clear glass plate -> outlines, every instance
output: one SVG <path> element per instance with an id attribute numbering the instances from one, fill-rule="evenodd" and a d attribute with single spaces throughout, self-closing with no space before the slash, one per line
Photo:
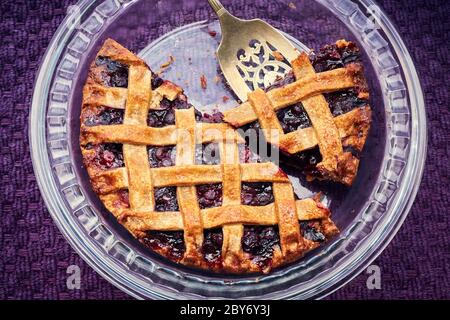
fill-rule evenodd
<path id="1" fill-rule="evenodd" d="M 219 31 L 218 25 L 206 1 L 84 0 L 74 7 L 53 38 L 42 63 L 35 87 L 29 130 L 34 168 L 43 197 L 55 222 L 77 252 L 101 275 L 126 292 L 139 298 L 180 299 L 230 298 L 241 299 L 320 298 L 339 288 L 354 277 L 381 253 L 397 232 L 409 211 L 420 183 L 426 154 L 426 122 L 422 92 L 414 66 L 403 42 L 387 17 L 371 0 L 336 0 L 298 1 L 265 2 L 261 1 L 224 1 L 225 6 L 242 18 L 261 17 L 284 32 L 300 47 L 299 40 L 309 48 L 316 48 L 343 38 L 356 42 L 362 50 L 372 96 L 371 101 L 374 114 L 372 130 L 364 151 L 357 180 L 351 188 L 323 183 L 307 184 L 295 170 L 286 168 L 300 197 L 306 197 L 318 190 L 325 191 L 327 204 L 332 208 L 334 219 L 342 232 L 336 239 L 311 253 L 300 261 L 277 270 L 269 275 L 237 276 L 207 274 L 171 263 L 145 249 L 125 231 L 104 208 L 91 189 L 87 175 L 83 168 L 78 142 L 82 89 L 89 65 L 105 39 L 111 37 L 142 56 L 155 71 L 171 54 L 177 59 L 163 76 L 183 86 L 191 102 L 202 111 L 224 110 L 234 106 L 236 102 L 224 83 L 214 81 L 219 69 L 214 54 L 220 40 L 220 34 L 212 37 L 209 30 Z M 203 73 L 208 79 L 207 89 L 202 91 L 199 78 Z M 223 95 L 232 98 L 224 104 Z"/>

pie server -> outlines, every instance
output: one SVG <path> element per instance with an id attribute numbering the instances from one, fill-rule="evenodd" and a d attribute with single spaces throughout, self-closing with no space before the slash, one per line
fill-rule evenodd
<path id="1" fill-rule="evenodd" d="M 221 42 L 217 51 L 217 57 L 223 74 L 231 88 L 241 101 L 246 101 L 248 93 L 258 88 L 264 88 L 273 83 L 277 76 L 282 76 L 291 69 L 290 62 L 298 56 L 299 52 L 288 39 L 272 26 L 260 19 L 244 20 L 238 18 L 230 14 L 223 6 L 219 0 L 207 0 L 218 16 L 220 22 L 222 34 Z"/>

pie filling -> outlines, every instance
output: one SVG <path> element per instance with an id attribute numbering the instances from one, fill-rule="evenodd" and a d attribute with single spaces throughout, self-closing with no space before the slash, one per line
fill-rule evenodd
<path id="1" fill-rule="evenodd" d="M 163 212 L 168 211 L 178 211 L 179 209 L 177 198 L 177 196 L 176 187 L 164 187 L 160 188 L 155 188 L 154 191 L 155 207 L 155 211 Z"/>
<path id="2" fill-rule="evenodd" d="M 204 209 L 209 208 L 218 207 L 222 205 L 222 191 L 223 185 L 219 183 L 220 184 L 211 184 L 197 185 L 196 187 L 198 202 L 200 209 Z"/>
<path id="3" fill-rule="evenodd" d="M 280 242 L 279 237 L 279 232 L 277 226 L 244 226 L 244 234 L 242 240 L 242 247 L 244 252 L 251 255 L 253 262 L 257 264 L 262 270 L 270 265 L 272 260 L 274 250 L 277 245 L 278 247 Z"/>
<path id="4" fill-rule="evenodd" d="M 94 151 L 94 155 L 91 160 L 92 165 L 93 165 L 101 170 L 106 170 L 123 167 L 125 165 L 124 162 L 122 147 L 122 144 L 109 143 L 94 145 L 87 145 L 86 149 Z"/>
<path id="5" fill-rule="evenodd" d="M 300 103 L 283 109 L 277 112 L 277 116 L 279 120 L 285 134 L 301 129 L 306 128 L 311 126 L 311 122 L 308 115 L 304 109 L 303 105 Z"/>
<path id="6" fill-rule="evenodd" d="M 86 115 L 84 120 L 84 124 L 88 126 L 107 125 L 114 125 L 123 124 L 124 116 L 124 109 L 119 109 L 111 108 L 103 106 L 95 108 L 95 112 Z"/>
<path id="7" fill-rule="evenodd" d="M 118 191 L 118 197 L 117 202 L 115 205 L 116 207 L 123 208 L 128 208 L 130 207 L 129 198 L 129 194 L 128 190 L 122 190 Z"/>
<path id="8" fill-rule="evenodd" d="M 223 233 L 222 228 L 217 228 L 204 231 L 204 239 L 202 247 L 202 252 L 203 256 L 207 263 L 213 267 L 219 268 L 221 267 L 222 257 Z"/>
<path id="9" fill-rule="evenodd" d="M 160 107 L 161 110 L 150 110 L 148 116 L 147 124 L 151 127 L 162 127 L 175 124 L 175 109 L 187 109 L 193 106 L 188 104 L 187 99 L 185 95 L 179 95 L 175 100 L 171 101 L 165 98 L 161 100 Z"/>
<path id="10" fill-rule="evenodd" d="M 320 221 L 301 221 L 300 223 L 300 227 L 301 233 L 304 238 L 314 242 L 324 242 L 326 239 L 325 235 L 321 232 L 322 227 Z"/>
<path id="11" fill-rule="evenodd" d="M 140 239 L 142 243 L 151 249 L 164 255 L 168 258 L 176 262 L 178 262 L 182 259 L 185 252 L 184 235 L 184 231 L 147 231 L 145 236 Z"/>
<path id="12" fill-rule="evenodd" d="M 262 271 L 267 271 L 272 264 L 275 250 L 281 250 L 279 227 L 275 226 L 244 225 L 241 242 L 242 250 L 249 259 Z M 85 166 L 94 171 L 93 175 L 90 170 L 91 177 L 109 170 L 125 167 L 122 144 L 114 143 L 82 144 Z M 138 237 L 142 244 L 176 262 L 183 260 L 186 250 L 184 231 L 152 231 L 141 232 Z M 90 80 L 105 87 L 128 88 L 129 66 L 100 55 L 96 59 L 92 66 L 89 74 Z M 176 125 L 175 110 L 193 108 L 185 95 L 181 92 L 173 100 L 163 97 L 157 110 L 153 109 L 148 112 L 147 123 L 149 127 L 159 128 Z M 88 128 L 97 126 L 120 125 L 124 123 L 125 110 L 100 105 L 83 107 L 81 118 L 82 125 Z M 222 253 L 225 231 L 221 228 L 203 229 L 203 243 L 200 251 L 204 260 L 212 270 L 217 271 L 223 268 Z M 275 202 L 273 182 L 241 182 L 240 200 L 242 205 L 256 207 L 267 206 Z M 348 49 L 342 50 L 330 46 L 323 49 L 315 56 L 311 58 L 316 70 L 329 70 L 357 60 L 357 51 Z M 311 122 L 302 104 L 300 103 L 276 112 L 284 133 L 310 127 Z M 218 183 L 195 185 L 197 201 L 200 210 L 221 207 L 223 203 L 223 183 Z M 177 145 L 155 146 L 149 145 L 147 151 L 150 168 L 174 167 L 177 163 Z M 352 89 L 345 92 L 333 93 L 325 95 L 334 116 L 341 115 L 366 102 L 359 99 L 356 92 Z M 180 212 L 176 186 L 167 187 L 154 187 L 154 212 Z M 215 143 L 204 143 L 195 145 L 195 165 L 221 165 L 219 145 Z M 300 233 L 304 238 L 314 242 L 324 242 L 330 233 L 324 232 L 321 220 L 300 221 Z M 298 162 L 305 168 L 312 168 L 322 160 L 318 147 L 298 154 Z M 249 164 L 262 162 L 261 158 L 244 143 L 238 143 L 239 162 Z M 130 208 L 129 191 L 120 189 L 112 194 L 112 207 L 122 210 Z M 212 123 L 223 123 L 223 115 L 218 112 L 203 114 L 194 108 L 196 122 Z M 156 90 L 167 82 L 156 75 L 152 73 L 151 89 Z M 271 88 L 285 85 L 296 80 L 291 72 L 284 78 L 276 82 Z M 258 129 L 259 123 L 255 122 L 246 127 Z"/>
<path id="13" fill-rule="evenodd" d="M 176 146 L 158 147 L 150 146 L 147 147 L 150 166 L 154 168 L 174 166 L 176 157 Z"/>
<path id="14" fill-rule="evenodd" d="M 274 202 L 274 198 L 272 190 L 272 183 L 242 183 L 241 190 L 241 202 L 243 205 L 256 206 L 262 206 L 267 205 Z"/>
<path id="15" fill-rule="evenodd" d="M 201 165 L 201 164 L 206 165 L 216 165 L 220 164 L 220 158 L 219 145 L 216 143 L 206 143 L 208 144 L 196 145 L 195 163 Z"/>
<path id="16" fill-rule="evenodd" d="M 99 56 L 96 60 L 95 64 L 101 71 L 99 72 L 103 85 L 110 87 L 119 87 L 124 88 L 128 87 L 128 74 L 129 70 L 128 66 L 119 62 L 111 60 L 110 58 Z"/>

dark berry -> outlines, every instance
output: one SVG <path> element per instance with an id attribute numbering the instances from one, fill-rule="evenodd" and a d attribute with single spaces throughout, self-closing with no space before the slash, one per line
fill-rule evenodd
<path id="1" fill-rule="evenodd" d="M 252 151 L 247 145 L 243 144 L 239 144 L 238 146 L 239 154 L 239 159 L 240 163 L 258 163 L 261 161 L 259 156 Z"/>
<path id="2" fill-rule="evenodd" d="M 141 242 L 148 247 L 156 251 L 160 250 L 164 250 L 164 253 L 171 259 L 177 261 L 181 260 L 185 252 L 184 237 L 183 231 L 148 231 L 145 237 L 141 239 Z"/>
<path id="3" fill-rule="evenodd" d="M 346 113 L 350 111 L 355 108 L 365 105 L 367 101 L 358 98 L 356 92 L 352 89 L 348 90 L 324 94 L 324 95 L 329 105 L 330 109 L 332 113 L 335 117 Z"/>
<path id="4" fill-rule="evenodd" d="M 128 66 L 116 61 L 111 60 L 110 58 L 98 56 L 96 60 L 96 65 L 103 68 L 101 75 L 105 85 L 112 87 L 121 87 L 126 88 L 128 85 L 128 73 L 129 71 Z"/>
<path id="5" fill-rule="evenodd" d="M 196 187 L 197 191 L 197 197 L 200 209 L 204 209 L 214 207 L 218 207 L 222 205 L 222 184 L 207 184 L 205 185 L 199 185 Z"/>
<path id="6" fill-rule="evenodd" d="M 161 101 L 160 106 L 161 110 L 150 110 L 148 116 L 147 122 L 148 126 L 155 127 L 163 127 L 169 125 L 175 125 L 175 109 L 187 109 L 193 106 L 188 103 L 187 98 L 184 94 L 180 94 L 173 102 L 165 98 Z"/>
<path id="7" fill-rule="evenodd" d="M 104 170 L 122 167 L 124 166 L 124 161 L 122 149 L 122 144 L 114 144 L 110 143 L 108 144 L 102 144 L 95 146 L 94 151 L 95 149 L 95 155 L 94 159 L 96 166 Z"/>
<path id="8" fill-rule="evenodd" d="M 322 156 L 318 147 L 298 153 L 295 156 L 295 165 L 302 168 L 307 169 L 313 168 L 314 167 L 319 163 L 322 161 Z"/>
<path id="9" fill-rule="evenodd" d="M 100 125 L 115 125 L 123 123 L 124 115 L 124 109 L 118 109 L 106 107 L 100 107 L 97 113 L 87 116 L 86 121 L 85 119 L 85 124 L 89 126 Z"/>
<path id="10" fill-rule="evenodd" d="M 205 260 L 209 263 L 213 264 L 217 264 L 221 262 L 221 256 L 223 240 L 223 233 L 221 228 L 216 229 L 210 229 L 204 231 L 204 240 L 202 250 Z"/>
<path id="11" fill-rule="evenodd" d="M 196 164 L 213 165 L 221 164 L 220 163 L 220 156 L 219 147 L 217 143 L 208 143 L 206 144 L 198 145 L 197 144 L 195 152 L 196 150 L 195 158 Z"/>
<path id="12" fill-rule="evenodd" d="M 149 112 L 147 124 L 151 127 L 163 127 L 169 125 L 174 125 L 175 123 L 175 114 L 174 109 L 165 109 L 163 110 L 152 110 Z"/>
<path id="13" fill-rule="evenodd" d="M 258 182 L 254 183 L 242 183 L 241 194 L 241 202 L 243 205 L 258 206 L 262 206 L 267 205 L 274 202 L 274 198 L 273 194 L 272 185 L 271 183 L 261 183 Z"/>
<path id="14" fill-rule="evenodd" d="M 277 112 L 277 116 L 279 120 L 285 134 L 301 129 L 309 127 L 312 125 L 308 115 L 305 110 L 302 104 L 301 103 L 285 108 Z"/>
<path id="15" fill-rule="evenodd" d="M 323 233 L 322 233 L 316 228 L 315 227 L 316 222 L 310 222 L 302 221 L 304 222 L 300 222 L 300 227 L 303 237 L 309 240 L 316 242 L 324 242 L 326 239 Z"/>
<path id="16" fill-rule="evenodd" d="M 150 165 L 152 168 L 165 167 L 174 166 L 175 164 L 176 152 L 176 147 L 174 146 L 168 146 L 166 147 L 148 147 L 148 153 Z"/>
<path id="17" fill-rule="evenodd" d="M 223 123 L 223 114 L 217 111 L 212 114 L 208 114 L 206 113 L 202 114 L 200 118 L 197 120 L 198 122 L 211 123 Z"/>
<path id="18" fill-rule="evenodd" d="M 244 234 L 242 240 L 242 245 L 243 251 L 252 255 L 253 257 L 253 261 L 259 265 L 262 268 L 269 265 L 273 256 L 273 251 L 275 246 L 279 245 L 279 237 L 278 228 L 274 226 L 244 226 Z"/>
<path id="19" fill-rule="evenodd" d="M 151 86 L 153 91 L 154 90 L 161 86 L 164 82 L 164 80 L 156 74 L 152 73 L 152 81 Z"/>
<path id="20" fill-rule="evenodd" d="M 281 77 L 276 80 L 273 84 L 266 88 L 266 91 L 268 91 L 272 90 L 276 88 L 280 88 L 285 86 L 296 81 L 295 77 L 292 71 L 290 71 L 283 77 Z"/>
<path id="21" fill-rule="evenodd" d="M 163 212 L 166 211 L 178 211 L 179 209 L 177 198 L 177 196 L 176 187 L 165 187 L 161 188 L 155 188 L 154 190 L 155 206 L 155 211 Z"/>
<path id="22" fill-rule="evenodd" d="M 349 44 L 351 45 L 339 48 L 338 46 L 334 45 L 327 45 L 322 48 L 315 54 L 311 56 L 311 61 L 313 65 L 316 72 L 322 72 L 331 70 L 343 67 L 347 64 L 352 62 L 359 61 L 360 57 L 359 49 L 353 44 Z"/>

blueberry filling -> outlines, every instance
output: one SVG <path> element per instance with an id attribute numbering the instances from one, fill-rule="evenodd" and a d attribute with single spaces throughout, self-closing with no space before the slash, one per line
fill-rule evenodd
<path id="1" fill-rule="evenodd" d="M 223 233 L 221 228 L 216 229 L 210 229 L 204 231 L 204 241 L 202 247 L 202 252 L 205 259 L 208 263 L 212 264 L 221 263 L 221 256 L 223 240 Z"/>
<path id="2" fill-rule="evenodd" d="M 111 60 L 110 58 L 106 57 L 99 56 L 96 60 L 96 65 L 100 67 L 101 65 L 104 69 L 101 71 L 101 75 L 104 85 L 111 87 L 120 87 L 124 88 L 128 87 L 128 73 L 129 71 L 128 66 L 116 61 Z"/>
<path id="3" fill-rule="evenodd" d="M 154 190 L 155 206 L 155 211 L 163 212 L 166 211 L 178 211 L 179 209 L 177 198 L 177 196 L 176 187 L 164 187 L 160 188 L 155 188 Z"/>
<path id="4" fill-rule="evenodd" d="M 282 109 L 276 113 L 285 134 L 301 129 L 309 127 L 312 125 L 308 115 L 305 110 L 301 103 Z"/>
<path id="5" fill-rule="evenodd" d="M 200 209 L 212 208 L 213 207 L 218 207 L 222 205 L 222 184 L 206 184 L 204 185 L 199 185 L 196 187 L 197 193 L 197 197 Z"/>
<path id="6" fill-rule="evenodd" d="M 120 190 L 118 193 L 119 200 L 122 205 L 128 208 L 130 206 L 129 203 L 129 191 L 127 190 Z"/>
<path id="7" fill-rule="evenodd" d="M 244 232 L 242 240 L 242 247 L 244 252 L 251 254 L 255 263 L 262 268 L 269 266 L 273 256 L 274 247 L 279 245 L 279 234 L 277 226 L 244 226 Z"/>
<path id="8" fill-rule="evenodd" d="M 166 167 L 175 166 L 176 150 L 176 146 L 167 146 L 163 147 L 147 147 L 150 166 L 153 168 Z"/>
<path id="9" fill-rule="evenodd" d="M 175 123 L 175 114 L 174 109 L 165 109 L 163 110 L 152 110 L 149 112 L 147 124 L 151 127 L 163 127 L 169 125 L 174 125 Z"/>
<path id="10" fill-rule="evenodd" d="M 311 61 L 313 65 L 316 72 L 322 72 L 331 70 L 343 67 L 349 63 L 356 62 L 360 60 L 360 55 L 359 50 L 353 43 L 348 46 L 343 47 L 339 47 L 336 45 L 329 45 L 325 46 L 318 51 L 317 54 L 311 56 Z"/>
<path id="11" fill-rule="evenodd" d="M 118 109 L 106 107 L 99 107 L 99 108 L 96 114 L 92 114 L 87 116 L 84 123 L 88 126 L 103 125 L 117 125 L 123 123 L 124 115 L 124 109 Z"/>
<path id="12" fill-rule="evenodd" d="M 151 86 L 152 90 L 155 90 L 159 87 L 164 83 L 164 80 L 156 74 L 152 72 L 152 79 Z"/>
<path id="13" fill-rule="evenodd" d="M 148 247 L 156 251 L 163 250 L 167 257 L 173 260 L 177 261 L 181 260 L 184 254 L 185 250 L 184 239 L 184 235 L 183 231 L 147 231 L 146 236 L 141 239 L 141 242 Z"/>
<path id="14" fill-rule="evenodd" d="M 324 242 L 326 239 L 325 235 L 318 230 L 318 222 L 310 221 L 312 222 L 302 221 L 304 222 L 300 222 L 300 227 L 301 233 L 303 237 L 314 242 Z"/>
<path id="15" fill-rule="evenodd" d="M 148 116 L 147 122 L 148 126 L 153 127 L 163 127 L 169 125 L 175 125 L 175 109 L 188 109 L 192 105 L 188 104 L 186 96 L 181 94 L 173 102 L 165 98 L 161 100 L 160 106 L 160 110 L 150 110 Z"/>
<path id="16" fill-rule="evenodd" d="M 253 152 L 252 151 L 247 145 L 243 144 L 239 144 L 238 146 L 239 158 L 240 163 L 260 163 L 261 160 L 259 156 Z"/>
<path id="17" fill-rule="evenodd" d="M 284 77 L 280 77 L 276 79 L 276 81 L 271 85 L 264 90 L 267 92 L 277 88 L 281 88 L 296 81 L 295 77 L 292 71 L 289 71 Z"/>
<path id="18" fill-rule="evenodd" d="M 148 247 L 156 251 L 163 250 L 165 255 L 169 258 L 175 261 L 181 260 L 185 252 L 184 237 L 183 231 L 148 231 L 145 237 L 141 239 L 142 243 Z M 176 187 L 164 187 L 162 188 L 155 188 L 154 192 L 155 204 L 155 211 L 163 212 L 166 211 L 177 211 L 179 210 L 176 193 Z"/>
<path id="19" fill-rule="evenodd" d="M 311 149 L 296 154 L 295 157 L 295 165 L 301 167 L 305 169 L 308 169 L 316 167 L 316 165 L 322 161 L 322 156 L 318 147 Z"/>
<path id="20" fill-rule="evenodd" d="M 206 114 L 208 113 L 200 114 L 202 115 L 198 118 L 197 119 L 198 122 L 209 123 L 223 123 L 223 114 L 219 112 L 215 112 L 211 114 Z"/>
<path id="21" fill-rule="evenodd" d="M 254 130 L 258 135 L 258 133 L 261 128 L 260 123 L 258 121 L 254 121 L 241 127 L 241 130 L 246 133 L 247 133 L 248 130 Z"/>
<path id="22" fill-rule="evenodd" d="M 215 165 L 220 164 L 220 158 L 219 145 L 216 143 L 206 143 L 208 144 L 196 145 L 195 156 L 195 160 L 196 164 L 211 165 Z"/>
<path id="23" fill-rule="evenodd" d="M 241 202 L 243 205 L 256 206 L 264 206 L 274 202 L 274 199 L 272 187 L 272 183 L 261 183 L 258 182 L 254 183 L 242 183 L 241 192 Z"/>
<path id="24" fill-rule="evenodd" d="M 347 113 L 357 107 L 360 107 L 367 104 L 367 100 L 359 99 L 356 93 L 352 88 L 350 90 L 328 93 L 324 95 L 329 105 L 330 109 L 334 117 Z"/>
<path id="25" fill-rule="evenodd" d="M 110 143 L 104 144 L 97 145 L 93 147 L 88 145 L 87 148 L 94 148 L 95 152 L 94 162 L 96 166 L 104 170 L 122 167 L 124 166 L 124 161 L 122 149 L 122 144 L 117 144 Z"/>

